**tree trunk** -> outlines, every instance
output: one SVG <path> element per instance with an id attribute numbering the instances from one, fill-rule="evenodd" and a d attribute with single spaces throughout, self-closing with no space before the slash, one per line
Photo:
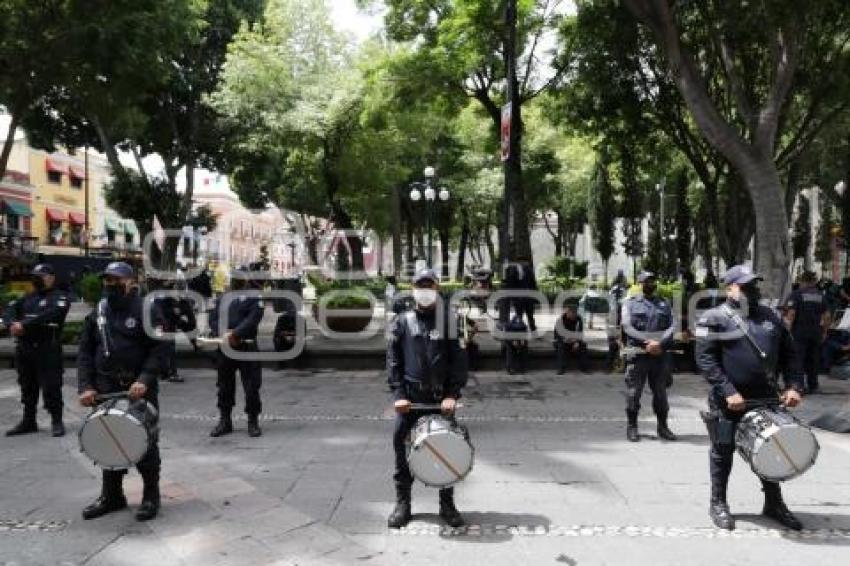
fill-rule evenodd
<path id="1" fill-rule="evenodd" d="M 0 182 L 4 178 L 8 166 L 8 162 L 14 145 L 15 134 L 22 117 L 20 111 L 13 111 L 10 117 L 9 127 L 0 157 Z"/>
<path id="2" fill-rule="evenodd" d="M 465 260 L 466 250 L 468 245 L 470 229 L 469 228 L 469 218 L 465 207 L 461 203 L 460 212 L 462 221 L 461 222 L 461 231 L 459 241 L 459 245 L 455 279 L 458 281 L 462 281 L 464 276 L 465 268 Z"/>
<path id="3" fill-rule="evenodd" d="M 393 212 L 391 222 L 393 263 L 392 274 L 398 278 L 402 264 L 402 247 L 401 224 L 401 200 L 398 188 L 394 187 L 391 190 L 391 204 Z"/>
<path id="4" fill-rule="evenodd" d="M 484 229 L 484 238 L 485 242 L 488 252 L 488 268 L 494 269 L 494 261 L 496 257 L 496 251 L 494 242 L 492 237 L 491 226 L 490 224 L 487 224 Z"/>
<path id="5" fill-rule="evenodd" d="M 790 263 L 790 246 L 788 222 L 784 207 L 784 196 L 780 179 L 772 158 L 764 160 L 741 172 L 745 179 L 756 211 L 756 232 L 758 236 L 756 243 L 757 262 L 754 269 L 765 278 L 766 288 L 774 298 L 781 300 L 785 297 L 790 287 L 789 267 Z"/>
<path id="6" fill-rule="evenodd" d="M 449 264 L 450 258 L 450 236 L 449 231 L 441 228 L 438 232 L 441 246 L 441 260 L 442 264 L 441 271 L 441 276 L 444 280 L 449 278 L 450 268 Z"/>

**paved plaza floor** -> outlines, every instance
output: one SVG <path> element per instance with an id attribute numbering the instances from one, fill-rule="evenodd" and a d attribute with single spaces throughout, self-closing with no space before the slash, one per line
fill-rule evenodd
<path id="1" fill-rule="evenodd" d="M 74 370 L 66 371 L 69 434 L 60 440 L 49 437 L 47 416 L 41 411 L 41 434 L 0 440 L 0 565 L 47 564 L 137 565 L 300 564 L 566 565 L 793 564 L 850 564 L 850 436 L 817 431 L 822 453 L 813 470 L 785 485 L 786 500 L 808 528 L 801 533 L 788 532 L 760 516 L 761 498 L 757 480 L 738 456 L 731 480 L 730 504 L 739 522 L 733 535 L 714 529 L 708 517 L 707 436 L 697 413 L 704 403 L 705 386 L 696 375 L 679 375 L 671 392 L 671 426 L 682 438 L 674 444 L 657 440 L 647 397 L 639 444 L 626 442 L 621 376 L 600 374 L 558 376 L 542 371 L 510 376 L 500 372 L 481 372 L 471 381 L 459 416 L 469 428 L 476 451 L 475 469 L 457 489 L 457 505 L 471 524 L 460 530 L 445 529 L 437 516 L 437 492 L 418 484 L 414 490 L 414 519 L 408 528 L 392 533 L 385 525 L 395 497 L 391 481 L 391 414 L 382 372 L 265 371 L 263 437 L 250 440 L 240 417 L 235 434 L 215 440 L 207 436 L 216 416 L 214 371 L 185 370 L 186 384 L 162 383 L 163 510 L 158 520 L 140 525 L 131 515 L 141 496 L 141 481 L 134 471 L 124 483 L 132 508 L 94 521 L 82 521 L 79 511 L 99 493 L 99 472 L 79 451 L 76 433 L 86 412 L 74 403 Z M 805 419 L 848 404 L 849 384 L 824 380 L 824 394 L 810 397 L 800 413 Z M 0 425 L 4 430 L 19 418 L 18 392 L 13 370 L 0 370 Z"/>

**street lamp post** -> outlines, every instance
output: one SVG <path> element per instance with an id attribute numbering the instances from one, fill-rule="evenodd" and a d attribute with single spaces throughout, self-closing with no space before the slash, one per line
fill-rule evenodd
<path id="1" fill-rule="evenodd" d="M 427 264 L 430 269 L 433 265 L 433 237 L 432 230 L 434 206 L 438 198 L 445 203 L 450 197 L 450 192 L 445 188 L 440 188 L 438 191 L 433 188 L 433 183 L 435 176 L 435 169 L 429 166 L 424 169 L 424 174 L 426 181 L 424 184 L 420 182 L 413 182 L 409 197 L 414 202 L 418 202 L 424 197 L 427 208 L 428 252 L 427 250 Z M 420 191 L 420 186 L 425 189 Z"/>
<path id="2" fill-rule="evenodd" d="M 664 233 L 665 229 L 665 184 L 665 179 L 662 177 L 661 181 L 655 185 L 656 190 L 660 195 L 660 224 L 659 231 L 661 243 L 660 257 L 662 270 L 666 265 L 666 252 L 665 237 Z"/>

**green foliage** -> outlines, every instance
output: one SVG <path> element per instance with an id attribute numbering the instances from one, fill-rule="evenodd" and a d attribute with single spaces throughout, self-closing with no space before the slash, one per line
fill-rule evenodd
<path id="1" fill-rule="evenodd" d="M 352 289 L 347 290 L 337 290 L 336 294 L 325 302 L 323 306 L 328 309 L 367 309 L 371 308 L 370 294 L 366 290 Z"/>
<path id="2" fill-rule="evenodd" d="M 88 274 L 79 281 L 78 292 L 81 298 L 87 303 L 93 305 L 100 299 L 102 292 L 102 282 L 100 277 L 95 274 Z"/>
<path id="3" fill-rule="evenodd" d="M 562 256 L 553 258 L 549 264 L 545 268 L 548 275 L 555 278 L 559 278 L 573 277 L 577 279 L 587 278 L 589 261 L 576 261 L 573 257 Z"/>
<path id="4" fill-rule="evenodd" d="M 601 159 L 597 162 L 589 205 L 590 213 L 589 218 L 594 245 L 599 254 L 606 262 L 614 252 L 615 202 L 609 176 L 607 164 Z"/>
<path id="5" fill-rule="evenodd" d="M 64 345 L 75 345 L 79 344 L 80 338 L 84 325 L 84 321 L 66 321 L 62 329 L 61 342 Z"/>

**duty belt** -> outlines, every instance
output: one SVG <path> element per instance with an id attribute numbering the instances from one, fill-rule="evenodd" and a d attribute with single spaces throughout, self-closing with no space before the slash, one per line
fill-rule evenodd
<path id="1" fill-rule="evenodd" d="M 404 385 L 405 392 L 422 394 L 437 398 L 441 398 L 442 396 L 443 390 L 441 386 L 432 386 L 432 385 L 416 381 L 410 381 L 405 378 Z"/>

